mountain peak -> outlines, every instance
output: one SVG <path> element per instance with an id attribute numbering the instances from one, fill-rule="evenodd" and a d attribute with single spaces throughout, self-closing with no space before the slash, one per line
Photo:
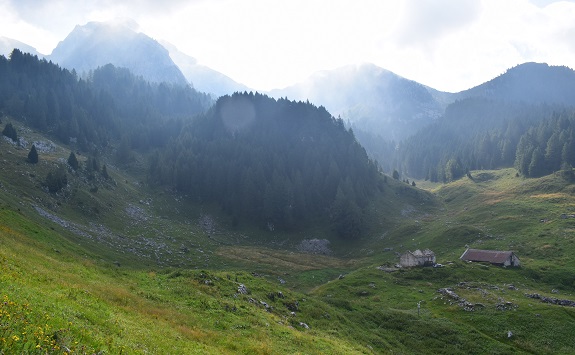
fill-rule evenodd
<path id="1" fill-rule="evenodd" d="M 151 82 L 167 82 L 182 85 L 188 85 L 185 77 L 171 59 L 167 50 L 155 40 L 142 33 L 136 31 L 138 27 L 137 23 L 130 19 L 118 19 L 108 22 L 90 22 L 84 25 L 79 25 L 62 41 L 58 45 L 51 54 L 50 59 L 67 68 L 73 68 L 82 73 L 109 64 L 130 69 L 134 74 L 138 75 Z"/>
<path id="2" fill-rule="evenodd" d="M 536 103 L 561 104 L 572 104 L 575 100 L 575 71 L 569 67 L 563 66 L 551 66 L 546 63 L 527 62 L 508 69 L 505 73 L 485 83 L 457 94 L 462 98 L 469 97 L 479 97 L 494 98 L 511 101 Z"/>
<path id="3" fill-rule="evenodd" d="M 355 125 L 361 125 L 366 131 L 377 132 L 386 138 L 393 139 L 402 139 L 417 127 L 423 126 L 439 116 L 442 112 L 443 104 L 436 99 L 425 86 L 416 82 L 402 77 L 390 71 L 371 63 L 362 63 L 348 65 L 331 70 L 317 72 L 301 83 L 279 90 L 271 91 L 275 97 L 287 97 L 303 101 L 307 100 L 326 107 L 333 114 L 351 122 Z"/>

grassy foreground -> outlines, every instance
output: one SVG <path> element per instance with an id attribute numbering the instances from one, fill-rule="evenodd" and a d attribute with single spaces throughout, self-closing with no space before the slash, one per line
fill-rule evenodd
<path id="1" fill-rule="evenodd" d="M 27 149 L 0 142 L 0 275 L 0 354 L 163 354 L 226 353 L 264 354 L 291 353 L 314 354 L 393 353 L 459 354 L 508 353 L 569 354 L 575 352 L 572 333 L 575 322 L 575 307 L 547 303 L 526 296 L 536 294 L 553 299 L 575 301 L 575 242 L 575 188 L 569 177 L 561 173 L 538 179 L 523 179 L 510 170 L 473 172 L 470 178 L 422 191 L 388 178 L 386 198 L 370 210 L 371 227 L 359 242 L 332 241 L 333 255 L 312 255 L 299 252 L 296 246 L 301 238 L 322 238 L 322 228 L 309 235 L 282 235 L 230 229 L 209 206 L 196 206 L 170 192 L 149 191 L 134 175 L 108 165 L 111 180 L 87 181 L 83 175 L 68 172 L 68 187 L 59 194 L 48 193 L 41 184 L 48 171 L 64 162 L 70 150 L 60 147 L 41 153 L 39 165 L 25 163 Z M 524 266 L 515 270 L 458 261 L 466 247 L 516 250 Z M 443 268 L 395 270 L 397 252 L 431 247 Z M 28 141 L 45 138 L 28 131 Z"/>
<path id="2" fill-rule="evenodd" d="M 1 209 L 0 217 L 3 223 L 0 253 L 2 302 L 0 306 L 0 349 L 7 353 L 93 353 L 101 351 L 112 353 L 268 353 L 279 351 L 293 353 L 303 350 L 310 353 L 361 352 L 362 348 L 348 340 L 300 325 L 313 312 L 304 310 L 319 307 L 316 301 L 303 301 L 305 296 L 275 286 L 264 280 L 241 271 L 231 272 L 193 271 L 178 269 L 138 270 L 104 266 L 90 258 L 79 258 L 83 250 L 63 249 L 55 250 L 51 246 L 68 244 L 58 234 L 48 230 L 42 230 L 13 211 Z M 247 286 L 246 294 L 237 291 L 240 284 Z"/>
<path id="3" fill-rule="evenodd" d="M 58 233 L 41 227 L 14 210 L 1 208 L 2 236 L 0 243 L 1 288 L 0 321 L 0 349 L 7 354 L 32 353 L 99 353 L 268 353 L 344 354 L 353 353 L 570 353 L 573 349 L 571 330 L 575 323 L 575 309 L 542 303 L 523 294 L 540 293 L 549 296 L 572 297 L 564 287 L 559 296 L 550 292 L 551 285 L 544 280 L 534 279 L 532 268 L 507 269 L 456 262 L 443 268 L 416 269 L 387 272 L 377 269 L 375 265 L 365 266 L 317 287 L 305 295 L 264 277 L 238 269 L 219 271 L 166 268 L 142 269 L 119 267 L 95 259 L 85 250 L 70 243 Z M 465 311 L 460 301 L 437 292 L 449 286 L 456 294 L 475 305 L 474 311 Z M 299 266 L 307 269 L 292 272 L 309 273 L 318 265 L 303 260 Z M 240 283 L 246 286 L 245 294 L 239 291 Z"/>

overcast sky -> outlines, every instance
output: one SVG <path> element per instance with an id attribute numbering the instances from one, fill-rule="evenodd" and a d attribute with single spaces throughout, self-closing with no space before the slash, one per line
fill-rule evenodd
<path id="1" fill-rule="evenodd" d="M 460 91 L 484 82 L 523 62 L 534 61 L 575 68 L 575 1 L 528 0 L 259 0 L 24 0 L 0 0 L 0 35 L 23 41 L 47 55 L 78 24 L 82 25 L 90 21 L 106 21 L 118 18 L 131 18 L 138 23 L 140 31 L 158 40 L 163 39 L 175 44 L 180 51 L 250 87 L 260 90 L 284 87 L 304 79 L 318 70 L 333 69 L 343 65 L 370 62 L 410 79 L 443 91 Z"/>

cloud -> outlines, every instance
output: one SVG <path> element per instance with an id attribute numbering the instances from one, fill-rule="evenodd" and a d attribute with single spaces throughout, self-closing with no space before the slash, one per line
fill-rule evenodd
<path id="1" fill-rule="evenodd" d="M 65 0 L 0 0 L 0 35 L 20 40 L 47 54 L 77 26 L 92 21 L 108 21 L 120 18 L 132 18 L 139 24 L 141 31 L 158 40 L 165 39 L 177 46 L 181 51 L 198 59 L 199 63 L 206 65 L 256 89 L 268 89 L 290 85 L 303 80 L 314 72 L 360 62 L 371 62 L 405 77 L 439 89 L 457 91 L 479 84 L 522 62 L 533 61 L 575 67 L 575 1 L 533 0 L 422 0 L 383 1 L 379 0 L 232 0 L 91 0 L 87 1 Z"/>
<path id="2" fill-rule="evenodd" d="M 61 35 L 66 34 L 77 25 L 82 25 L 92 20 L 105 21 L 117 18 L 134 18 L 137 22 L 140 17 L 168 15 L 175 13 L 183 7 L 207 1 L 208 0 L 165 0 L 161 1 L 153 0 L 98 0 L 88 1 L 66 0 L 0 0 L 20 21 L 30 24 L 40 29 Z"/>
<path id="3" fill-rule="evenodd" d="M 481 4 L 480 0 L 460 0 L 456 1 L 446 0 L 405 0 L 400 14 L 400 18 L 396 32 L 393 40 L 400 46 L 432 46 L 434 41 L 449 33 L 460 30 L 479 18 L 481 10 Z"/>
<path id="4" fill-rule="evenodd" d="M 543 8 L 554 3 L 560 2 L 563 0 L 530 0 L 531 3 L 541 8 Z M 567 0 L 570 2 L 574 2 L 574 0 Z"/>

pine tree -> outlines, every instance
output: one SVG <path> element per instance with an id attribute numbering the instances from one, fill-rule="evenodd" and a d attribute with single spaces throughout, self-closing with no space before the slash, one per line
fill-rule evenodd
<path id="1" fill-rule="evenodd" d="M 71 166 L 73 170 L 77 170 L 79 166 L 79 163 L 74 153 L 72 152 L 71 152 L 67 161 L 70 166 Z"/>
<path id="2" fill-rule="evenodd" d="M 5 136 L 11 139 L 15 142 L 18 142 L 17 132 L 11 123 L 7 123 L 2 133 Z"/>
<path id="3" fill-rule="evenodd" d="M 551 135 L 551 136 L 547 142 L 546 146 L 545 155 L 545 160 L 548 171 L 556 171 L 560 169 L 563 144 L 559 138 L 559 134 L 556 132 Z"/>
<path id="4" fill-rule="evenodd" d="M 38 154 L 36 149 L 34 145 L 32 145 L 32 147 L 28 155 L 27 159 L 30 163 L 34 164 L 38 163 Z"/>
<path id="5" fill-rule="evenodd" d="M 540 148 L 538 147 L 533 151 L 532 155 L 531 162 L 530 161 L 528 172 L 530 177 L 539 177 L 545 175 L 545 160 L 542 152 Z"/>

